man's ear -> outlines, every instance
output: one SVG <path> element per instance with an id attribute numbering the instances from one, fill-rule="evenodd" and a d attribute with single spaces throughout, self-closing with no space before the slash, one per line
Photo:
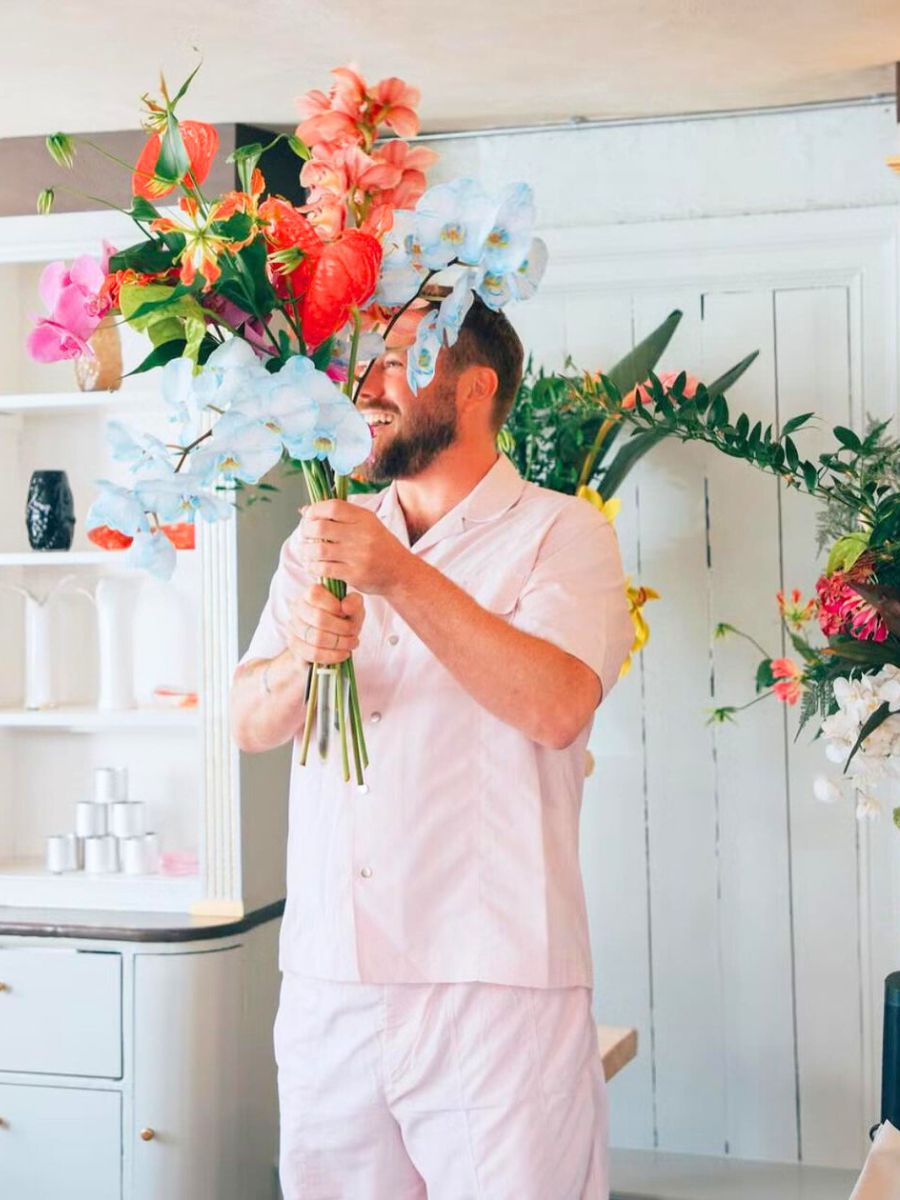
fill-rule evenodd
<path id="1" fill-rule="evenodd" d="M 470 408 L 477 408 L 490 415 L 498 385 L 498 377 L 493 368 L 485 365 L 473 364 L 466 368 L 461 377 L 458 398 L 459 411 L 461 412 Z"/>

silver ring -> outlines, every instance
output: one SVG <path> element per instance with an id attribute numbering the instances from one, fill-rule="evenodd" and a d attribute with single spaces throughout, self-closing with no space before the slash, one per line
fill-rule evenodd
<path id="1" fill-rule="evenodd" d="M 304 642 L 308 644 L 308 633 L 312 627 L 307 623 L 305 626 L 303 637 Z"/>
<path id="2" fill-rule="evenodd" d="M 337 649 L 339 645 L 340 640 L 340 636 L 337 632 L 333 632 L 336 640 L 333 649 Z"/>

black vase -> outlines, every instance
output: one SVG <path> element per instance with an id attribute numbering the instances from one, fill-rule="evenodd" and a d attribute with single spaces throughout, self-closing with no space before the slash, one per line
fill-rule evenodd
<path id="1" fill-rule="evenodd" d="M 75 522 L 73 498 L 66 472 L 61 470 L 38 470 L 31 475 L 26 508 L 26 523 L 30 545 L 33 550 L 68 550 L 72 544 Z"/>

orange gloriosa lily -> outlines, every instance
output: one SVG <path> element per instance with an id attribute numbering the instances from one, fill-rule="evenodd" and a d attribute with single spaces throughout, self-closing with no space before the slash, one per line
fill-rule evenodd
<path id="1" fill-rule="evenodd" d="M 186 187 L 202 184 L 208 176 L 211 165 L 219 146 L 219 136 L 214 126 L 203 122 L 186 120 L 179 123 L 179 129 L 190 164 L 189 168 L 181 180 L 174 182 L 159 177 L 155 174 L 162 147 L 162 135 L 158 132 L 153 132 L 145 143 L 134 169 L 132 180 L 132 193 L 154 203 L 169 195 L 179 183 Z"/>
<path id="2" fill-rule="evenodd" d="M 217 261 L 223 253 L 235 254 L 254 239 L 258 230 L 251 224 L 249 235 L 239 240 L 212 229 L 213 225 L 234 214 L 236 208 L 222 210 L 224 203 L 212 205 L 204 218 L 198 220 L 199 204 L 194 196 L 182 196 L 178 205 L 187 215 L 190 223 L 177 221 L 167 217 L 156 218 L 149 227 L 155 232 L 171 232 L 179 234 L 185 238 L 185 246 L 180 256 L 179 280 L 186 286 L 192 286 L 198 274 L 205 279 L 204 291 L 216 282 L 222 273 Z"/>

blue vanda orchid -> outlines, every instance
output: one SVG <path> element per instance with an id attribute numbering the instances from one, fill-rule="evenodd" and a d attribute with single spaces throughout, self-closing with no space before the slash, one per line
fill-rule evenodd
<path id="1" fill-rule="evenodd" d="M 145 507 L 139 496 L 134 491 L 116 484 L 108 480 L 99 480 L 95 482 L 99 493 L 91 505 L 86 518 L 86 529 L 90 530 L 106 525 L 130 537 L 150 529 Z"/>
<path id="2" fill-rule="evenodd" d="M 474 288 L 478 280 L 478 274 L 474 268 L 468 268 L 461 273 L 452 290 L 442 301 L 439 308 L 438 323 L 438 331 L 442 334 L 448 348 L 453 346 L 458 339 L 460 330 L 474 299 Z"/>
<path id="3" fill-rule="evenodd" d="M 529 299 L 535 294 L 545 271 L 547 260 L 547 247 L 540 238 L 533 238 L 527 256 L 512 270 L 505 273 L 482 267 L 474 289 L 487 306 L 498 311 L 511 301 Z"/>
<path id="4" fill-rule="evenodd" d="M 202 408 L 194 391 L 194 369 L 192 361 L 186 358 L 176 358 L 165 364 L 161 373 L 161 392 L 166 408 L 168 421 L 176 427 L 176 436 L 180 444 L 185 445 L 197 438 L 202 430 Z"/>
<path id="5" fill-rule="evenodd" d="M 132 544 L 125 553 L 126 565 L 133 568 L 146 570 L 163 581 L 168 581 L 173 575 L 176 565 L 176 551 L 172 543 L 164 533 L 158 530 L 136 533 Z"/>
<path id="6" fill-rule="evenodd" d="M 193 395 L 200 408 L 211 407 L 217 410 L 226 410 L 250 388 L 264 383 L 268 377 L 268 373 L 247 341 L 238 337 L 233 337 L 225 342 L 212 353 L 193 381 Z"/>

